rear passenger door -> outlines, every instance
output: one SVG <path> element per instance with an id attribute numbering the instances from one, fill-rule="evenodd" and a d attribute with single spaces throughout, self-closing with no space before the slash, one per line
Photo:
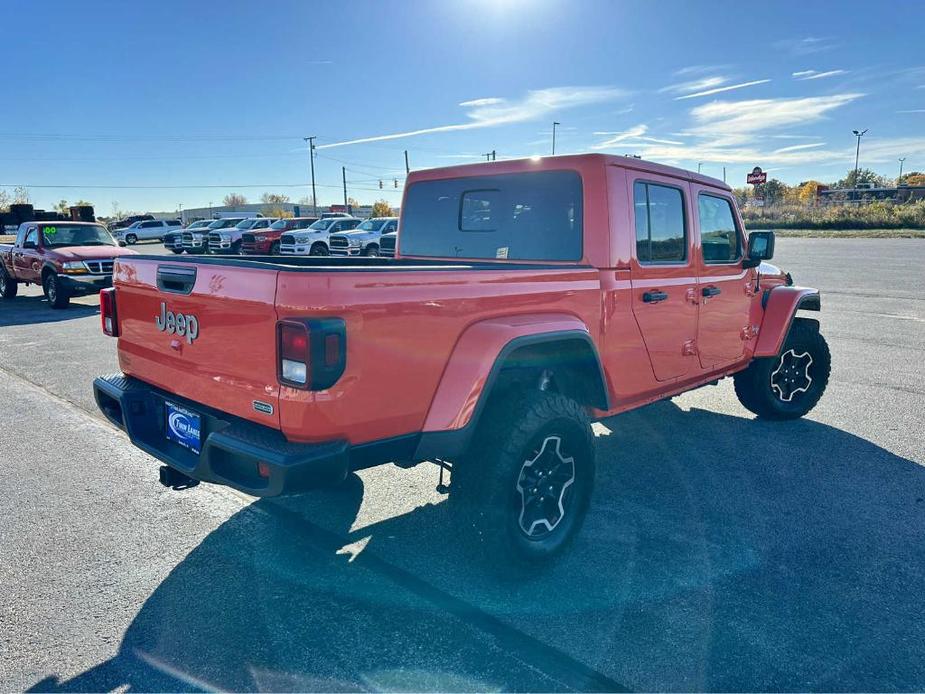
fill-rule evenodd
<path id="1" fill-rule="evenodd" d="M 633 311 L 644 340 L 656 379 L 660 381 L 669 381 L 683 377 L 698 368 L 695 344 L 698 318 L 696 265 L 691 249 L 689 190 L 687 182 L 646 173 L 628 177 L 629 195 L 633 202 L 633 217 L 636 239 L 634 256 L 631 262 L 631 274 Z"/>
<path id="2" fill-rule="evenodd" d="M 733 363 L 742 358 L 749 333 L 749 313 L 754 290 L 754 272 L 742 268 L 744 237 L 741 224 L 735 213 L 735 206 L 729 194 L 723 191 L 692 184 L 690 189 L 695 197 L 700 285 L 699 293 L 701 302 L 697 343 L 702 367 L 711 370 Z"/>

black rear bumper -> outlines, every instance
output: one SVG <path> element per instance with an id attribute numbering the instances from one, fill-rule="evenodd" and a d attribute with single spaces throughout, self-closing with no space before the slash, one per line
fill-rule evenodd
<path id="1" fill-rule="evenodd" d="M 94 379 L 94 392 L 97 405 L 111 422 L 126 432 L 134 445 L 180 472 L 196 480 L 229 486 L 252 495 L 264 497 L 299 493 L 315 488 L 334 485 L 344 480 L 350 467 L 349 445 L 345 440 L 314 444 L 290 443 L 279 431 L 244 420 L 165 392 L 134 378 L 117 374 Z M 165 401 L 189 408 L 202 416 L 201 454 L 197 454 L 166 437 Z M 264 477 L 258 471 L 258 463 L 264 463 L 268 476 Z"/>

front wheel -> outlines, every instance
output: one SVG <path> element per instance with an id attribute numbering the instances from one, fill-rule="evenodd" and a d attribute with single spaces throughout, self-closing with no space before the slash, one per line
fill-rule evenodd
<path id="1" fill-rule="evenodd" d="M 315 256 L 328 256 L 329 254 L 328 247 L 324 243 L 318 242 L 311 246 L 310 255 Z"/>
<path id="2" fill-rule="evenodd" d="M 61 284 L 60 278 L 52 272 L 46 275 L 43 285 L 45 295 L 53 309 L 62 309 L 68 307 L 70 302 L 70 296 L 67 290 Z"/>
<path id="3" fill-rule="evenodd" d="M 132 245 L 136 244 L 138 239 L 136 235 L 134 234 L 127 234 L 125 237 L 126 244 L 131 245 Z"/>
<path id="4" fill-rule="evenodd" d="M 378 246 L 372 245 L 365 249 L 364 255 L 368 257 L 379 257 L 379 250 Z"/>
<path id="5" fill-rule="evenodd" d="M 176 248 L 171 248 L 170 250 L 175 254 L 181 254 L 183 253 L 183 249 L 181 247 L 180 249 Z"/>
<path id="6" fill-rule="evenodd" d="M 0 265 L 0 296 L 4 299 L 11 299 L 16 297 L 18 290 L 18 283 L 16 280 L 9 276 L 5 268 Z"/>
<path id="7" fill-rule="evenodd" d="M 451 495 L 455 497 L 480 547 L 480 554 L 501 568 L 511 563 L 534 564 L 552 559 L 564 549 L 579 531 L 586 515 L 594 485 L 595 459 L 589 418 L 582 405 L 558 393 L 536 391 L 528 393 L 510 393 L 496 397 L 485 412 L 473 446 L 453 468 Z"/>
<path id="8" fill-rule="evenodd" d="M 280 253 L 280 242 L 277 241 L 272 243 L 270 249 L 270 255 L 279 255 Z"/>
<path id="9" fill-rule="evenodd" d="M 827 343 L 819 331 L 819 321 L 797 317 L 793 322 L 787 338 L 779 354 L 775 357 L 757 359 L 745 370 L 735 375 L 734 380 L 736 394 L 743 406 L 760 417 L 770 419 L 793 419 L 801 417 L 813 409 L 826 389 L 830 373 L 831 357 Z"/>

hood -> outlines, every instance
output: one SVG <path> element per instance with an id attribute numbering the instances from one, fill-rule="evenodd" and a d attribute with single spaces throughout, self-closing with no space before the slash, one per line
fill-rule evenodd
<path id="1" fill-rule="evenodd" d="M 103 259 L 129 255 L 138 255 L 136 251 L 129 249 L 116 246 L 115 247 L 105 246 L 75 246 L 71 247 L 65 247 L 48 249 L 48 253 L 53 253 L 61 259 L 66 261 L 71 260 Z"/>

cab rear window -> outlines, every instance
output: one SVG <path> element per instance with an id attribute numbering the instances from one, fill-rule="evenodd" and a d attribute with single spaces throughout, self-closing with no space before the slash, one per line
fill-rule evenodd
<path id="1" fill-rule="evenodd" d="M 404 205 L 401 236 L 402 255 L 483 259 L 545 260 L 556 261 L 580 260 L 582 253 L 582 183 L 578 172 L 552 171 L 416 182 L 409 188 Z"/>

